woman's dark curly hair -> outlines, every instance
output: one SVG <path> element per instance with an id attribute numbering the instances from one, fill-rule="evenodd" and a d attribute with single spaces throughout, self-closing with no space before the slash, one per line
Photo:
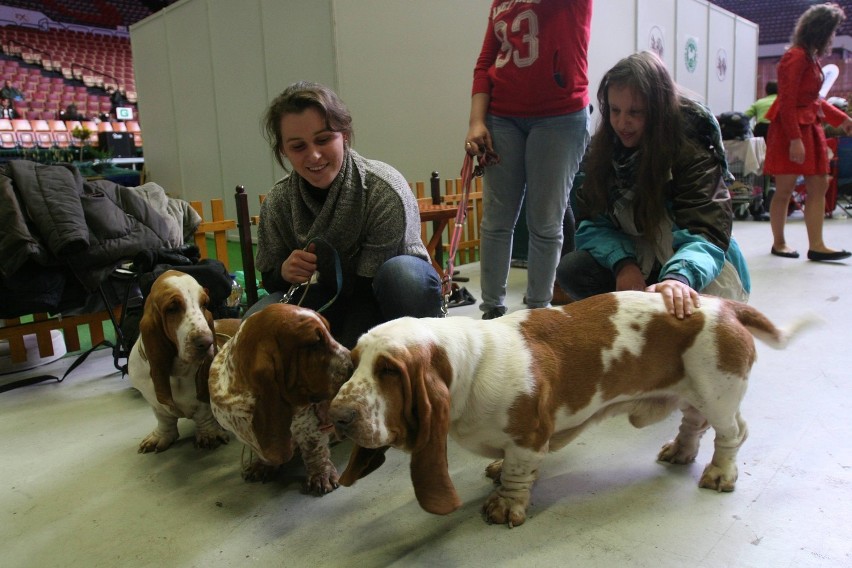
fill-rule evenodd
<path id="1" fill-rule="evenodd" d="M 352 117 L 347 107 L 334 91 L 321 84 L 305 81 L 301 81 L 293 84 L 288 87 L 271 102 L 264 115 L 263 124 L 265 137 L 271 148 L 276 161 L 287 171 L 283 149 L 283 138 L 281 130 L 281 121 L 286 114 L 299 114 L 310 108 L 314 108 L 325 118 L 326 126 L 329 130 L 344 134 L 346 145 L 350 144 L 354 133 L 352 125 Z"/>
<path id="2" fill-rule="evenodd" d="M 835 3 L 825 3 L 811 6 L 798 18 L 791 40 L 792 44 L 803 48 L 809 53 L 814 53 L 818 55 L 824 55 L 829 52 L 833 35 L 837 29 L 846 18 L 843 8 Z"/>

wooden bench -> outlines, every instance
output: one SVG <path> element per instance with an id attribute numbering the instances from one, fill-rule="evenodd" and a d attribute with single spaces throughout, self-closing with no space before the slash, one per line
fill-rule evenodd
<path id="1" fill-rule="evenodd" d="M 64 344 L 69 353 L 81 350 L 80 336 L 78 326 L 88 326 L 92 346 L 105 340 L 103 323 L 110 321 L 110 315 L 107 310 L 97 312 L 71 316 L 51 316 L 46 313 L 32 314 L 32 321 L 24 321 L 20 318 L 4 319 L 5 327 L 0 328 L 0 339 L 9 341 L 10 360 L 14 364 L 26 362 L 28 358 L 25 336 L 35 334 L 39 357 L 44 358 L 54 356 L 52 330 L 62 330 Z M 190 201 L 191 206 L 201 215 L 202 221 L 195 233 L 194 240 L 203 259 L 211 256 L 207 241 L 207 234 L 212 232 L 214 245 L 214 256 L 230 270 L 229 266 L 227 244 L 227 231 L 237 228 L 237 221 L 224 219 L 224 207 L 222 199 L 211 199 L 211 216 L 205 217 L 201 201 Z M 120 318 L 121 306 L 114 309 L 115 316 Z"/>

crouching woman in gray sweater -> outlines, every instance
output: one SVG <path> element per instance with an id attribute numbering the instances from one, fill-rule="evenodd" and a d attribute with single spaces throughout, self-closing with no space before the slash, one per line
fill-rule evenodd
<path id="1" fill-rule="evenodd" d="M 329 320 L 335 339 L 351 349 L 360 335 L 373 326 L 402 316 L 433 317 L 441 316 L 441 283 L 421 240 L 418 205 L 404 177 L 386 163 L 364 158 L 350 148 L 353 132 L 351 115 L 345 105 L 331 89 L 315 83 L 301 82 L 291 85 L 269 105 L 264 120 L 267 139 L 279 164 L 287 171 L 286 158 L 293 170 L 273 187 L 261 207 L 256 264 L 269 295 L 249 309 L 247 316 L 280 299 L 292 286 L 305 283 L 318 271 L 317 282 L 309 287 L 301 305 L 317 310 L 334 300 L 322 313 Z M 304 288 L 297 291 L 290 303 L 300 301 Z"/>

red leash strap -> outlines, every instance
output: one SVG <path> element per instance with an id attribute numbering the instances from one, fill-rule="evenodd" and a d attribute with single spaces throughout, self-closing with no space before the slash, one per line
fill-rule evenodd
<path id="1" fill-rule="evenodd" d="M 467 209 L 473 177 L 478 177 L 482 175 L 482 165 L 474 167 L 472 155 L 466 153 L 461 172 L 463 191 L 462 198 L 459 203 L 449 247 L 446 271 L 442 279 L 442 294 L 443 298 L 442 309 L 443 315 L 447 316 L 449 300 L 452 293 L 452 278 L 454 271 L 454 262 L 460 241 L 461 234 L 467 215 Z"/>

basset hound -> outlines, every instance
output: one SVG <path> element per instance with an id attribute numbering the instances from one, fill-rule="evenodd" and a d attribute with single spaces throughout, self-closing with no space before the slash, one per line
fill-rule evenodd
<path id="1" fill-rule="evenodd" d="M 240 323 L 238 319 L 218 321 L 220 334 L 216 333 L 211 313 L 207 310 L 208 296 L 203 287 L 191 276 L 179 271 L 169 270 L 160 275 L 153 284 L 144 305 L 139 327 L 140 336 L 131 350 L 128 361 L 128 373 L 131 383 L 143 396 L 151 406 L 157 420 L 157 427 L 140 443 L 139 453 L 167 450 L 179 436 L 177 425 L 179 417 L 191 418 L 196 424 L 195 445 L 201 448 L 214 448 L 229 441 L 228 434 L 216 421 L 210 409 L 207 376 L 217 347 L 236 331 Z"/>
<path id="2" fill-rule="evenodd" d="M 699 487 L 732 492 L 737 478 L 736 455 L 748 432 L 739 408 L 756 355 L 753 335 L 775 348 L 783 348 L 806 319 L 787 330 L 778 329 L 763 315 L 749 305 L 703 296 L 699 310 L 682 320 L 667 313 L 660 293 L 624 292 L 600 295 L 559 308 L 524 310 L 489 321 L 455 317 L 443 319 L 399 319 L 377 326 L 361 337 L 352 352 L 356 370 L 331 403 L 330 415 L 338 432 L 356 442 L 340 483 L 349 486 L 381 465 L 388 446 L 411 452 L 410 472 L 417 500 L 425 511 L 448 515 L 462 504 L 448 474 L 447 435 L 474 453 L 497 459 L 485 471 L 499 485 L 482 506 L 486 522 L 514 526 L 523 524 L 539 464 L 547 453 L 563 448 L 589 424 L 618 413 L 628 413 L 631 424 L 638 428 L 660 421 L 679 408 L 684 414 L 676 439 L 664 445 L 656 459 L 677 465 L 695 461 L 700 437 L 711 425 L 715 431 L 715 453 L 700 478 Z"/>
<path id="3" fill-rule="evenodd" d="M 210 370 L 209 387 L 212 410 L 219 422 L 252 450 L 259 458 L 244 468 L 243 477 L 249 481 L 266 481 L 276 474 L 281 465 L 291 460 L 295 449 L 300 450 L 307 474 L 305 492 L 320 496 L 338 488 L 338 473 L 330 458 L 329 442 L 334 430 L 327 417 L 328 404 L 352 371 L 350 352 L 331 336 L 328 322 L 315 311 L 287 304 L 275 303 L 246 318 L 236 335 L 216 356 Z"/>

